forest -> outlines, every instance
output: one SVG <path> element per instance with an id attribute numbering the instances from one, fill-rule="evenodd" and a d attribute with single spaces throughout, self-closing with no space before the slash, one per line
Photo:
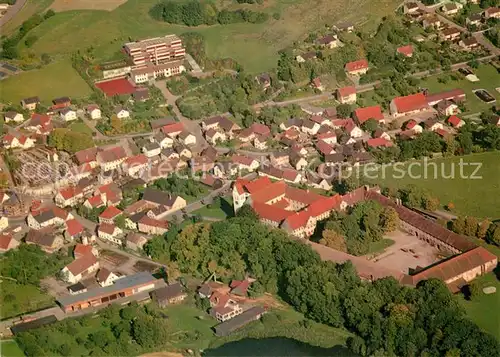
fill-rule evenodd
<path id="1" fill-rule="evenodd" d="M 172 229 L 163 237 L 158 237 L 148 243 L 145 249 L 147 254 L 168 265 L 167 274 L 186 274 L 205 277 L 214 272 L 225 281 L 242 278 L 248 273 L 258 280 L 252 287 L 257 291 L 265 291 L 278 295 L 309 319 L 336 327 L 344 327 L 357 334 L 348 341 L 349 349 L 363 356 L 373 355 L 422 356 L 498 356 L 500 348 L 494 337 L 482 331 L 468 319 L 443 282 L 433 279 L 421 283 L 415 288 L 402 286 L 392 278 L 381 279 L 373 283 L 362 282 L 351 263 L 339 264 L 321 261 L 318 255 L 307 245 L 289 239 L 285 232 L 260 224 L 250 206 L 244 206 L 238 213 L 237 217 L 211 224 L 201 223 L 189 226 L 178 232 Z"/>

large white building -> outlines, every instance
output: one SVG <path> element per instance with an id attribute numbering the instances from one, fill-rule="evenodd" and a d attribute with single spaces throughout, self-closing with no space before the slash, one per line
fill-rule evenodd
<path id="1" fill-rule="evenodd" d="M 154 79 L 161 78 L 165 78 L 180 74 L 186 71 L 182 60 L 177 60 L 157 65 L 153 65 L 151 64 L 139 67 L 132 70 L 131 73 L 132 80 L 137 84 L 144 83 Z"/>
<path id="2" fill-rule="evenodd" d="M 164 63 L 171 60 L 183 59 L 185 55 L 185 50 L 182 44 L 182 40 L 176 35 L 165 35 L 167 36 L 153 38 L 127 43 L 124 46 L 126 53 L 130 56 L 132 61 L 135 66 L 150 64 L 154 64 L 156 65 Z"/>

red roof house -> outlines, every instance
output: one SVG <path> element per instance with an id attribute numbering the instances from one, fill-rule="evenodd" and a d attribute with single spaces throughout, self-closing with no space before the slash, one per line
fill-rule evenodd
<path id="1" fill-rule="evenodd" d="M 122 211 L 117 208 L 113 206 L 108 206 L 101 214 L 99 217 L 99 222 L 102 223 L 112 223 L 116 218 L 122 214 Z"/>
<path id="2" fill-rule="evenodd" d="M 454 116 L 450 116 L 447 120 L 447 123 L 455 128 L 459 128 L 465 124 L 465 122 L 457 116 L 456 115 L 452 115 Z"/>
<path id="3" fill-rule="evenodd" d="M 413 53 L 413 46 L 411 45 L 408 45 L 404 46 L 397 48 L 397 53 L 401 54 L 407 57 L 412 57 Z"/>
<path id="4" fill-rule="evenodd" d="M 379 122 L 384 122 L 384 116 L 383 114 L 380 106 L 371 106 L 369 107 L 359 108 L 355 110 L 354 115 L 355 119 L 357 119 L 357 120 L 360 125 L 370 119 L 373 119 Z"/>
<path id="5" fill-rule="evenodd" d="M 374 148 L 383 147 L 392 147 L 393 145 L 394 144 L 390 141 L 381 137 L 379 138 L 372 138 L 367 140 L 366 142 L 368 147 Z"/>
<path id="6" fill-rule="evenodd" d="M 427 102 L 426 98 L 423 93 L 419 93 L 395 98 L 391 101 L 390 106 L 391 114 L 396 117 L 413 114 L 426 110 L 430 108 Z"/>
<path id="7" fill-rule="evenodd" d="M 366 59 L 363 59 L 355 61 L 351 62 L 348 62 L 345 66 L 345 70 L 350 74 L 358 75 L 359 74 L 363 74 L 367 72 L 369 67 L 368 61 Z"/>
<path id="8" fill-rule="evenodd" d="M 67 227 L 66 231 L 69 236 L 73 238 L 77 237 L 80 234 L 84 231 L 84 227 L 83 226 L 79 221 L 75 219 L 71 219 L 71 220 L 66 221 L 66 227 Z"/>

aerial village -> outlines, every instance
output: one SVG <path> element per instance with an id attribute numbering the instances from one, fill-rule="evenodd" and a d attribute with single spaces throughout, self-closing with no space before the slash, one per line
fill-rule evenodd
<path id="1" fill-rule="evenodd" d="M 179 36 L 167 35 L 122 44 L 127 61 L 101 66 L 101 77 L 94 84 L 107 104 L 87 103 L 67 97 L 44 98 L 44 93 L 22 100 L 16 108 L 5 112 L 0 169 L 6 183 L 0 197 L 0 252 L 4 253 L 25 244 L 39 246 L 47 255 L 69 248 L 73 258 L 51 281 L 49 292 L 57 302 L 57 306 L 10 321 L 10 331 L 14 333 L 32 328 L 34 322 L 43 319 L 44 323 L 94 312 L 111 303 L 154 300 L 161 306 L 183 303 L 193 288 L 180 279 L 174 281 L 157 274 L 162 265 L 145 253 L 144 246 L 155 237 L 167 234 L 171 226 L 218 219 L 204 216 L 203 210 L 224 198 L 231 203 L 232 216 L 248 205 L 263 223 L 286 232 L 290 238 L 311 246 L 323 259 L 340 263 L 350 260 L 363 280 L 371 281 L 390 276 L 404 285 L 414 287 L 423 279 L 440 278 L 453 293 L 498 266 L 497 256 L 481 246 L 439 224 L 436 220 L 385 195 L 377 185 L 361 185 L 341 194 L 335 190 L 343 173 L 378 163 L 397 149 L 401 142 L 415 142 L 420 136 L 433 135 L 438 143 L 444 143 L 457 135 L 466 122 L 462 116 L 471 101 L 479 101 L 487 107 L 489 123 L 500 128 L 499 107 L 494 104 L 500 92 L 492 93 L 485 88 L 469 91 L 449 81 L 447 89 L 438 92 L 423 88 L 417 92 L 391 98 L 386 102 L 363 106 L 356 105 L 366 93 L 377 88 L 360 81 L 371 69 L 371 63 L 364 58 L 344 63 L 344 71 L 350 85 L 327 89 L 320 76 L 312 78 L 306 86 L 316 99 L 292 101 L 299 113 L 272 124 L 257 120 L 248 125 L 225 113 L 193 120 L 182 114 L 163 81 L 187 74 L 203 76 L 203 71 L 187 53 Z M 372 201 L 397 212 L 399 225 L 390 235 L 397 242 L 377 260 L 340 251 L 310 240 L 324 221 L 340 213 L 348 213 L 357 203 Z M 425 29 L 415 42 L 433 41 L 446 42 L 452 50 L 474 55 L 477 61 L 490 64 L 500 71 L 499 49 L 485 42 L 479 30 L 489 22 L 500 18 L 500 8 L 488 8 L 483 13 L 468 17 L 463 27 L 450 20 L 461 10 L 460 3 L 448 3 L 441 8 L 428 8 L 421 3 L 405 2 L 398 16 Z M 248 295 L 255 280 L 252 276 L 224 283 L 214 275 L 196 283 L 195 294 L 210 303 L 210 315 L 219 323 L 213 328 L 217 335 L 224 336 L 261 317 L 268 307 Z M 163 108 L 166 116 L 152 120 L 146 130 L 108 135 L 101 127 L 126 125 L 135 119 L 137 108 L 151 103 Z M 330 50 L 343 46 L 341 39 L 355 31 L 355 24 L 343 23 L 334 26 L 313 42 L 318 48 Z M 267 106 L 282 106 L 273 92 L 275 77 L 267 72 L 254 77 L 254 83 L 269 99 L 252 107 L 259 113 Z M 65 144 L 59 133 L 67 133 L 76 122 L 90 127 L 92 144 L 82 150 L 69 150 L 79 139 Z M 452 69 L 472 83 L 484 80 L 468 62 L 452 65 Z M 410 43 L 397 48 L 396 58 L 404 63 L 416 55 L 417 45 Z M 317 51 L 300 48 L 293 57 L 297 65 L 316 60 Z M 318 96 L 332 104 L 317 107 Z M 115 105 L 113 98 L 124 96 L 128 99 Z M 162 82 L 161 92 L 153 83 Z"/>

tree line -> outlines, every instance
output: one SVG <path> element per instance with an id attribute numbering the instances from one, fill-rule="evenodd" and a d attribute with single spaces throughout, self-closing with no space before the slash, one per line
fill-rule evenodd
<path id="1" fill-rule="evenodd" d="M 470 356 L 474 355 L 495 356 L 499 354 L 499 346 L 494 337 L 483 332 L 472 322 L 466 318 L 464 312 L 442 281 L 432 279 L 421 283 L 415 288 L 401 286 L 394 278 L 387 278 L 371 283 L 361 281 L 353 265 L 349 262 L 342 264 L 321 261 L 318 255 L 307 245 L 290 239 L 285 232 L 261 224 L 249 206 L 245 206 L 237 213 L 237 217 L 210 224 L 201 223 L 188 226 L 181 231 L 170 231 L 163 237 L 157 237 L 145 246 L 147 254 L 186 274 L 205 277 L 214 272 L 224 281 L 243 278 L 247 273 L 257 279 L 256 288 L 278 295 L 307 317 L 318 322 L 338 327 L 344 327 L 356 334 L 348 340 L 348 347 L 360 355 L 437 356 Z M 381 218 L 364 211 L 363 217 L 359 214 L 357 219 L 370 219 Z"/>
<path id="2" fill-rule="evenodd" d="M 224 9 L 218 10 L 214 4 L 210 3 L 203 3 L 196 1 L 180 2 L 167 0 L 159 3 L 151 8 L 150 14 L 154 19 L 174 24 L 182 24 L 188 26 L 198 26 L 203 24 L 207 25 L 239 23 L 243 22 L 256 23 L 262 23 L 268 20 L 268 14 L 261 12 L 257 12 L 245 9 L 231 11 Z"/>
<path id="3" fill-rule="evenodd" d="M 148 351 L 164 348 L 168 345 L 170 335 L 175 328 L 151 305 L 140 306 L 136 303 L 132 303 L 128 306 L 122 307 L 115 305 L 110 305 L 94 316 L 88 315 L 82 317 L 67 319 L 16 335 L 16 340 L 23 351 L 28 357 L 43 356 L 85 356 L 89 355 L 102 356 L 136 356 Z"/>

